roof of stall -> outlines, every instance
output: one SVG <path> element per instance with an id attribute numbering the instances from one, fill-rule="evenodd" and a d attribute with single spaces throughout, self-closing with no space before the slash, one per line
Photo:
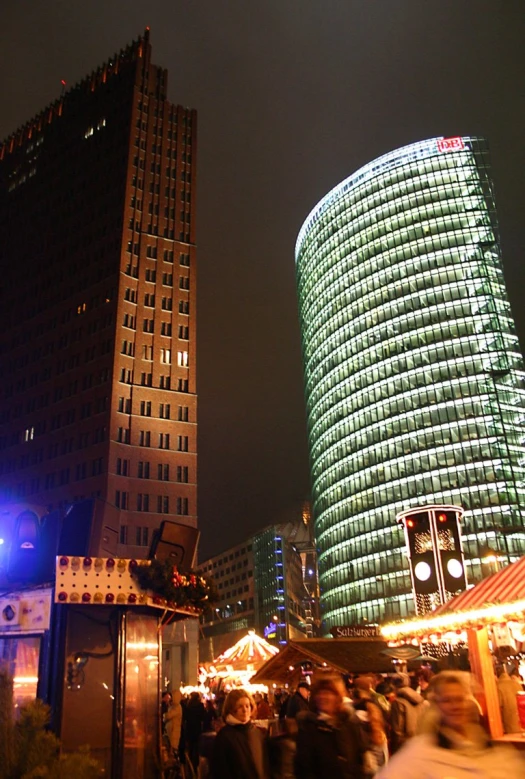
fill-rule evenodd
<path id="1" fill-rule="evenodd" d="M 387 649 L 387 644 L 382 639 L 338 638 L 336 639 L 309 639 L 289 641 L 287 645 L 280 650 L 279 654 L 267 661 L 250 680 L 255 683 L 265 681 L 294 684 L 298 682 L 302 674 L 301 663 L 308 661 L 316 668 L 335 671 L 341 673 L 392 672 L 393 668 L 391 658 L 382 653 Z"/>
<path id="2" fill-rule="evenodd" d="M 436 609 L 434 616 L 448 613 L 480 608 L 487 604 L 502 604 L 525 600 L 525 556 L 514 563 L 495 573 Z"/>
<path id="3" fill-rule="evenodd" d="M 418 635 L 470 628 L 515 619 L 522 619 L 525 611 L 525 556 L 440 606 L 433 612 L 423 617 L 403 622 L 384 625 L 381 629 L 382 635 L 387 639 L 405 638 Z"/>

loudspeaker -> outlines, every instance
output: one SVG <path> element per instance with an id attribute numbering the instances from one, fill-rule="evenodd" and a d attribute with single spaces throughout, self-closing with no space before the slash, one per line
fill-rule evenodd
<path id="1" fill-rule="evenodd" d="M 0 588 L 16 583 L 42 583 L 54 580 L 55 562 L 61 518 L 61 511 L 48 512 L 44 506 L 22 502 L 3 505 L 0 510 Z"/>
<path id="2" fill-rule="evenodd" d="M 119 535 L 119 509 L 97 498 L 85 500 L 71 505 L 67 510 L 63 520 L 57 555 L 75 556 L 112 557 L 117 556 Z"/>
<path id="3" fill-rule="evenodd" d="M 170 521 L 163 521 L 154 536 L 150 550 L 149 559 L 168 560 L 182 572 L 191 570 L 194 566 L 196 553 L 200 532 L 195 528 Z"/>

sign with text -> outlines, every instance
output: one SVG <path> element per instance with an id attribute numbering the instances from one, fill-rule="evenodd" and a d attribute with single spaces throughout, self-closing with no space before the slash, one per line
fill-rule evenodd
<path id="1" fill-rule="evenodd" d="M 379 627 L 376 625 L 361 625 L 363 626 L 354 625 L 352 626 L 337 626 L 332 628 L 330 632 L 334 638 L 367 638 L 380 636 Z"/>
<path id="2" fill-rule="evenodd" d="M 437 147 L 439 152 L 444 152 L 462 150 L 466 147 L 462 138 L 463 137 L 454 137 L 450 138 L 444 138 L 437 140 Z"/>

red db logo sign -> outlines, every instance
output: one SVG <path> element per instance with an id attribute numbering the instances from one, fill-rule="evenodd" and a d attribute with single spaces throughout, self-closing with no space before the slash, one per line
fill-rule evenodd
<path id="1" fill-rule="evenodd" d="M 466 147 L 461 137 L 454 137 L 452 138 L 445 138 L 437 140 L 437 147 L 439 152 L 444 152 L 462 150 Z"/>

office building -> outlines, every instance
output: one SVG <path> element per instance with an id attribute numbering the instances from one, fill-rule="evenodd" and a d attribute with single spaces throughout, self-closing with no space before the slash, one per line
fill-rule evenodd
<path id="1" fill-rule="evenodd" d="M 0 489 L 2 501 L 21 501 L 56 508 L 93 496 L 120 510 L 119 555 L 130 557 L 146 556 L 154 529 L 166 518 L 195 526 L 197 517 L 196 426 L 196 289 L 195 212 L 196 112 L 169 102 L 167 71 L 151 63 L 149 31 L 78 83 L 16 131 L 0 145 L 0 349 L 1 399 L 0 422 Z"/>
<path id="2" fill-rule="evenodd" d="M 200 571 L 214 580 L 218 595 L 218 601 L 211 612 L 201 618 L 200 658 L 202 662 L 210 661 L 235 643 L 250 629 L 255 629 L 257 633 L 276 645 L 283 644 L 289 639 L 313 637 L 319 629 L 317 567 L 309 508 L 306 504 L 301 513 L 288 521 L 271 525 L 231 548 L 202 562 L 199 566 Z"/>
<path id="3" fill-rule="evenodd" d="M 214 580 L 218 599 L 209 613 L 204 614 L 201 618 L 200 662 L 209 662 L 233 645 L 251 629 L 256 628 L 254 600 L 253 539 L 250 538 L 206 560 L 199 564 L 199 571 Z"/>
<path id="4" fill-rule="evenodd" d="M 402 529 L 394 523 L 397 512 L 423 504 L 452 504 L 464 507 L 463 541 L 470 583 L 486 576 L 485 549 L 493 550 L 501 564 L 525 554 L 524 479 L 525 449 L 525 401 L 523 363 L 503 279 L 499 233 L 486 142 L 478 137 L 433 138 L 392 152 L 364 166 L 329 192 L 308 216 L 297 238 L 296 261 L 315 524 L 324 627 L 400 618 L 414 612 Z"/>
<path id="5" fill-rule="evenodd" d="M 286 644 L 289 639 L 312 637 L 313 633 L 310 606 L 311 599 L 305 585 L 301 555 L 291 539 L 286 533 L 286 528 L 281 526 L 271 526 L 254 537 L 254 562 L 256 598 L 256 620 L 263 635 L 270 641 L 279 645 Z M 314 578 L 312 569 L 309 578 Z"/>

